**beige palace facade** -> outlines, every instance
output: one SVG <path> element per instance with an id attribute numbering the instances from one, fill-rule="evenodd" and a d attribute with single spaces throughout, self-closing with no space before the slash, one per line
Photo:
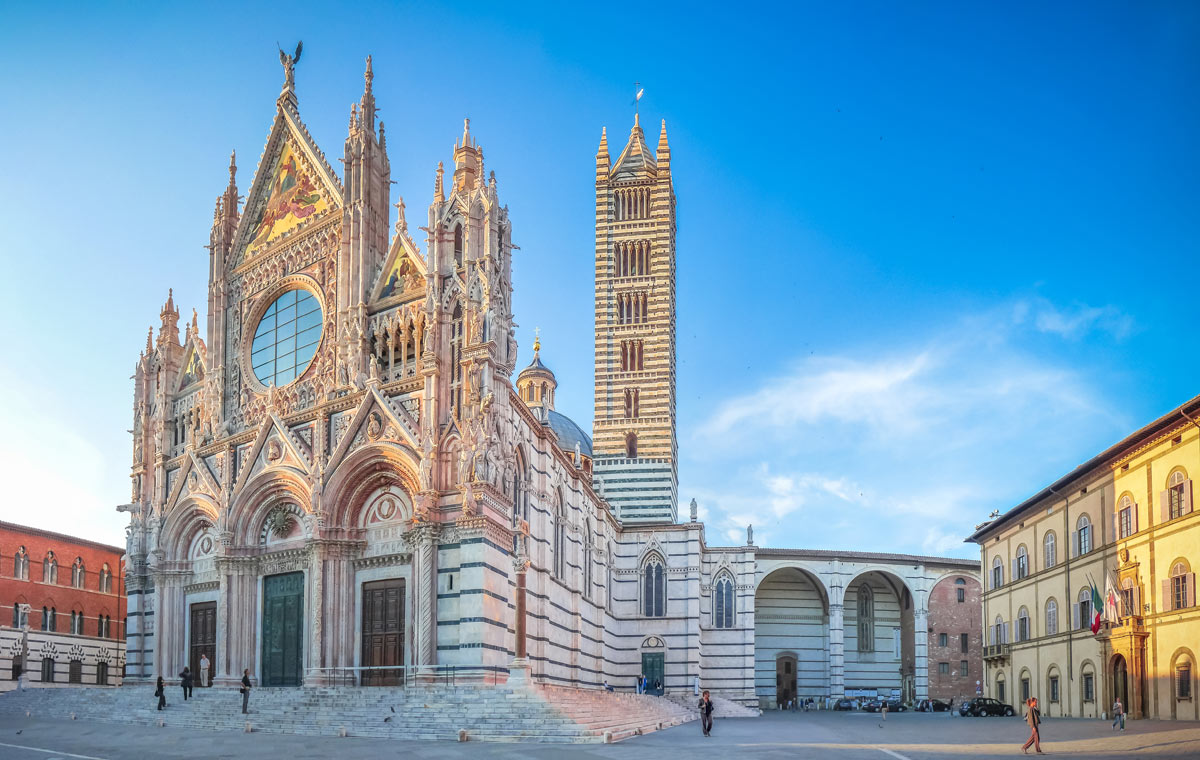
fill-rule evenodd
<path id="1" fill-rule="evenodd" d="M 1098 717 L 1109 714 L 1118 697 L 1131 718 L 1200 719 L 1197 697 L 1196 653 L 1200 640 L 1200 609 L 1196 604 L 1195 568 L 1200 559 L 1200 517 L 1193 509 L 1193 479 L 1200 471 L 1200 400 L 1198 396 L 1134 433 L 1007 512 L 978 527 L 967 540 L 980 545 L 985 592 L 983 601 L 984 659 L 983 693 L 1014 705 L 1036 696 L 1046 716 Z M 1111 584 L 1115 603 L 1106 606 L 1098 634 L 1091 632 L 1093 581 L 1104 599 Z"/>

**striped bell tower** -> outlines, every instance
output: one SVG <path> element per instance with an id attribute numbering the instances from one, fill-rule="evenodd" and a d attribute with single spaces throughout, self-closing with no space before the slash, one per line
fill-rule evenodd
<path id="1" fill-rule="evenodd" d="M 604 130 L 596 158 L 595 339 L 595 386 L 593 444 L 595 477 L 618 518 L 624 522 L 675 522 L 677 517 L 677 466 L 675 360 L 675 203 L 665 120 L 655 150 L 649 149 L 637 115 L 626 146 L 614 163 L 610 158 Z"/>

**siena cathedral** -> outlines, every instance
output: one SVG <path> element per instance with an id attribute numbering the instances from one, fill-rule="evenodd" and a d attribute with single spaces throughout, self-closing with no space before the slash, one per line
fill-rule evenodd
<path id="1" fill-rule="evenodd" d="M 641 673 L 655 692 L 691 690 L 696 683 L 743 704 L 773 706 L 793 697 L 839 696 L 859 690 L 926 695 L 929 600 L 936 583 L 978 579 L 978 563 L 931 557 L 755 548 L 709 546 L 693 500 L 688 521 L 678 519 L 675 413 L 675 198 L 666 123 L 652 146 L 637 120 L 615 158 L 603 132 L 595 161 L 595 399 L 593 437 L 554 408 L 556 381 L 535 340 L 532 364 L 518 369 L 512 298 L 513 223 L 468 122 L 454 145 L 450 170 L 438 163 L 420 248 L 400 200 L 393 221 L 387 141 L 374 100 L 370 57 L 361 98 L 351 109 L 340 178 L 300 118 L 292 57 L 281 54 L 286 79 L 262 157 L 242 203 L 234 161 L 215 209 L 210 236 L 207 316 L 202 329 L 195 311 L 180 335 L 174 298 L 169 296 L 136 366 L 128 537 L 128 681 L 146 682 L 210 660 L 212 683 L 235 685 L 245 667 L 262 686 L 388 683 L 441 668 L 583 688 L 631 689 Z"/>

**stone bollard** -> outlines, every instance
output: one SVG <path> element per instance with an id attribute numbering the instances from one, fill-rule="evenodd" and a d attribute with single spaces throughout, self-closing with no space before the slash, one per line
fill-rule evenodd
<path id="1" fill-rule="evenodd" d="M 73 711 L 71 714 L 70 712 L 70 718 L 72 721 L 76 720 L 76 715 Z"/>
<path id="2" fill-rule="evenodd" d="M 30 710 L 27 710 L 25 714 L 27 718 L 28 717 L 31 717 L 32 714 Z"/>
<path id="3" fill-rule="evenodd" d="M 161 718 L 159 718 L 157 722 L 158 727 L 161 727 L 159 728 L 165 727 L 165 720 Z"/>
<path id="4" fill-rule="evenodd" d="M 252 733 L 252 727 L 251 722 L 247 721 L 244 726 L 244 730 L 243 728 L 244 733 Z"/>
<path id="5" fill-rule="evenodd" d="M 347 738 L 347 731 L 346 726 L 342 725 L 339 730 L 338 736 L 342 738 Z"/>
<path id="6" fill-rule="evenodd" d="M 467 735 L 467 731 L 464 729 L 460 729 L 458 732 L 458 742 L 464 742 L 468 741 Z"/>
<path id="7" fill-rule="evenodd" d="M 603 736 L 604 743 L 609 744 L 613 743 L 613 735 L 611 731 L 606 731 Z"/>

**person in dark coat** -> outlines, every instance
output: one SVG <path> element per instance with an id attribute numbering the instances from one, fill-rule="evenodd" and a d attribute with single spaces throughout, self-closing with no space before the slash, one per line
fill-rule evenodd
<path id="1" fill-rule="evenodd" d="M 703 735 L 710 738 L 713 724 L 713 719 L 714 705 L 711 700 L 709 690 L 704 690 L 698 705 L 701 715 Z"/>
<path id="2" fill-rule="evenodd" d="M 251 682 L 248 669 L 244 669 L 243 676 L 241 681 L 242 707 L 242 714 L 248 714 L 248 703 L 251 687 Z"/>
<path id="3" fill-rule="evenodd" d="M 1040 738 L 1039 734 L 1040 720 L 1040 712 L 1037 707 L 1037 698 L 1032 698 L 1027 701 L 1026 723 L 1030 726 L 1031 732 L 1030 736 L 1026 743 L 1022 747 L 1023 753 L 1028 754 L 1028 749 L 1032 744 L 1038 754 L 1044 754 L 1040 748 Z"/>
<path id="4" fill-rule="evenodd" d="M 157 679 L 157 684 L 155 694 L 158 699 L 158 704 L 157 709 L 160 711 L 164 709 L 167 705 L 165 694 L 165 685 L 163 677 L 159 676 Z"/>
<path id="5" fill-rule="evenodd" d="M 191 695 L 192 695 L 193 683 L 192 675 L 189 668 L 186 666 L 180 674 L 180 682 L 183 692 L 183 697 L 186 702 Z"/>

